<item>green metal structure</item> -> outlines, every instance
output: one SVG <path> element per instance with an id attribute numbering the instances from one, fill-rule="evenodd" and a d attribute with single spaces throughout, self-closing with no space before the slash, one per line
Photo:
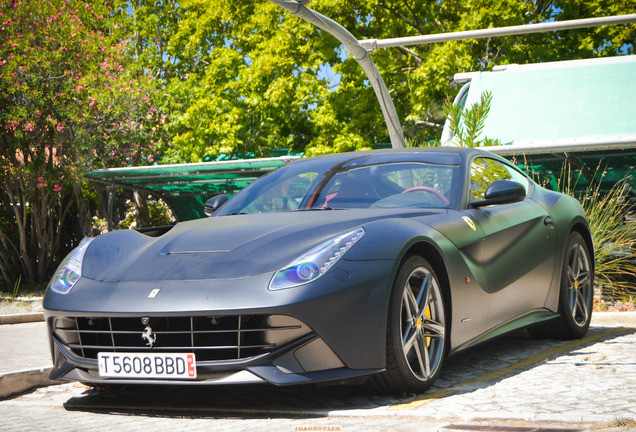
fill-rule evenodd
<path id="1" fill-rule="evenodd" d="M 109 191 L 109 225 L 113 219 L 113 202 L 118 189 L 134 190 L 160 198 L 171 208 L 178 221 L 190 220 L 205 217 L 204 206 L 207 199 L 219 194 L 232 195 L 247 186 L 259 177 L 272 171 L 299 156 L 283 156 L 271 158 L 234 160 L 202 163 L 164 165 L 93 170 L 85 175 L 86 180 L 106 186 Z"/>

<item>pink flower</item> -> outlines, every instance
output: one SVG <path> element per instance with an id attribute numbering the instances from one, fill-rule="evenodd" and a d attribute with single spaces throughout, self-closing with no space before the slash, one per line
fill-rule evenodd
<path id="1" fill-rule="evenodd" d="M 55 185 L 53 190 L 56 192 L 58 192 L 62 190 L 62 187 L 57 185 L 57 184 Z"/>
<path id="2" fill-rule="evenodd" d="M 44 178 L 42 177 L 40 177 L 36 180 L 38 180 L 38 182 L 43 182 Z"/>

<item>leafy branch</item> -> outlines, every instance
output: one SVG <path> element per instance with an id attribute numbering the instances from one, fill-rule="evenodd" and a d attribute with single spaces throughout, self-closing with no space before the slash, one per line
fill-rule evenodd
<path id="1" fill-rule="evenodd" d="M 489 114 L 492 100 L 492 93 L 489 91 L 484 91 L 481 95 L 480 101 L 471 105 L 468 109 L 462 107 L 461 105 L 452 103 L 448 95 L 444 105 L 443 110 L 448 120 L 453 137 L 452 142 L 459 146 L 471 148 L 498 145 L 502 143 L 497 139 L 494 140 L 486 137 L 479 139 L 484 128 L 485 120 Z"/>

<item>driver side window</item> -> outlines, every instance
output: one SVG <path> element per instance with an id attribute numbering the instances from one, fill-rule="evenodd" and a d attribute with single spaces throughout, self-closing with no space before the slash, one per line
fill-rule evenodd
<path id="1" fill-rule="evenodd" d="M 485 192 L 492 183 L 498 180 L 508 180 L 520 183 L 528 190 L 528 183 L 526 177 L 509 167 L 493 159 L 480 157 L 475 159 L 471 165 L 470 175 L 471 179 L 470 190 L 471 194 L 470 201 L 481 200 L 485 199 Z"/>

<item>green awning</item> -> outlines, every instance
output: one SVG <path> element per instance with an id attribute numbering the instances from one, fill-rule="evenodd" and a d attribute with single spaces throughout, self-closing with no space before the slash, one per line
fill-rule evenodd
<path id="1" fill-rule="evenodd" d="M 171 208 L 179 221 L 191 220 L 205 216 L 203 209 L 206 201 L 213 196 L 224 193 L 231 196 L 254 181 L 259 177 L 272 171 L 290 161 L 299 158 L 298 156 L 284 156 L 274 158 L 250 159 L 184 164 L 162 165 L 143 167 L 133 167 L 93 170 L 86 174 L 85 178 L 92 182 L 104 185 L 111 190 L 123 189 L 134 190 L 152 195 L 165 201 Z"/>

